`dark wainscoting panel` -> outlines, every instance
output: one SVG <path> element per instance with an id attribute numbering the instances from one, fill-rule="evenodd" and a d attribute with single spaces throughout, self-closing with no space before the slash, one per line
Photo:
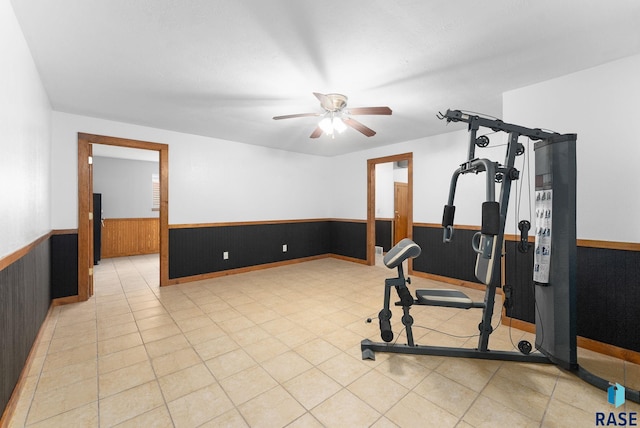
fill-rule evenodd
<path id="1" fill-rule="evenodd" d="M 640 252 L 597 248 L 577 247 L 577 331 L 578 335 L 634 351 L 640 352 L 640 334 L 638 333 L 640 324 Z"/>
<path id="2" fill-rule="evenodd" d="M 366 224 L 357 222 L 331 221 L 294 222 L 288 223 L 235 225 L 169 229 L 169 278 L 173 279 L 271 263 L 320 255 L 331 253 L 366 260 Z M 223 260 L 223 252 L 229 252 L 229 260 Z M 289 247 L 286 253 L 281 250 L 284 243 Z"/>
<path id="3" fill-rule="evenodd" d="M 171 279 L 294 259 L 329 253 L 330 234 L 329 222 L 307 222 L 222 226 L 169 229 L 169 275 Z M 223 252 L 229 252 L 229 260 L 223 260 Z M 284 244 L 288 247 L 286 252 L 281 251 Z"/>
<path id="4" fill-rule="evenodd" d="M 78 295 L 78 233 L 71 234 L 64 234 L 52 235 L 50 239 L 51 243 L 51 299 Z"/>
<path id="5" fill-rule="evenodd" d="M 577 307 L 577 335 L 640 353 L 640 336 L 637 329 L 640 324 L 640 252 L 597 248 L 578 247 L 576 267 Z M 506 284 L 513 286 L 513 305 L 506 313 L 510 317 L 535 324 L 535 309 L 532 273 L 533 259 L 533 251 L 523 255 L 517 251 L 515 242 L 507 242 L 507 252 L 505 260 L 506 274 Z"/>
<path id="6" fill-rule="evenodd" d="M 362 260 L 367 260 L 367 255 L 366 242 L 367 226 L 366 222 L 330 221 L 330 228 L 331 235 L 330 246 L 330 253 L 344 256 Z"/>
<path id="7" fill-rule="evenodd" d="M 381 220 L 375 219 L 375 245 L 383 248 L 383 251 L 386 252 L 390 250 L 392 246 L 392 242 L 393 238 L 392 233 L 392 220 Z"/>
<path id="8" fill-rule="evenodd" d="M 413 270 L 473 282 L 479 282 L 475 276 L 475 261 L 476 255 L 471 246 L 471 240 L 476 231 L 472 230 L 456 229 L 454 233 L 454 239 L 448 244 L 443 243 L 443 232 L 442 228 L 418 226 L 414 225 L 413 230 L 413 239 L 422 249 L 422 254 L 413 261 Z"/>
<path id="9" fill-rule="evenodd" d="M 3 412 L 18 380 L 32 346 L 48 311 L 50 303 L 50 240 L 44 240 L 24 256 L 0 271 L 0 414 Z"/>

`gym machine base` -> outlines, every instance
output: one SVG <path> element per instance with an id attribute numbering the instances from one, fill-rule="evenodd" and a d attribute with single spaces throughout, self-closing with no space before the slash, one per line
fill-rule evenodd
<path id="1" fill-rule="evenodd" d="M 407 354 L 441 356 L 482 359 L 538 363 L 544 363 L 553 364 L 546 356 L 539 354 L 531 354 L 527 355 L 509 351 L 479 351 L 478 349 L 420 345 L 414 344 L 413 346 L 402 344 L 395 344 L 393 345 L 373 342 L 368 339 L 364 339 L 361 343 L 361 347 L 363 355 L 363 359 L 368 359 L 375 360 L 375 352 L 400 353 Z"/>
<path id="2" fill-rule="evenodd" d="M 402 322 L 405 327 L 408 344 L 377 343 L 366 339 L 361 342 L 362 358 L 375 360 L 375 352 L 402 353 L 406 354 L 444 356 L 540 363 L 553 363 L 550 359 L 541 354 L 526 354 L 508 351 L 496 351 L 485 349 L 462 348 L 418 345 L 414 343 L 412 329 L 413 319 L 409 313 L 410 307 L 414 305 L 443 306 L 463 309 L 478 308 L 488 309 L 483 302 L 472 302 L 464 293 L 454 290 L 437 289 L 416 291 L 417 299 L 413 299 L 406 284 L 411 282 L 409 278 L 405 278 L 402 263 L 407 259 L 417 257 L 421 252 L 420 246 L 408 238 L 402 240 L 387 253 L 384 258 L 385 265 L 390 269 L 397 268 L 399 277 L 385 280 L 384 307 L 378 315 L 382 337 L 385 342 L 390 342 L 394 339 L 390 324 L 391 314 L 390 308 L 391 288 L 396 288 L 400 301 L 395 305 L 402 305 L 403 311 Z M 432 305 L 430 300 L 436 298 L 440 304 Z M 481 338 L 481 343 L 489 341 Z M 491 329 L 480 329 L 487 332 Z"/>
<path id="3" fill-rule="evenodd" d="M 474 302 L 461 291 L 437 289 L 417 290 L 415 300 L 407 286 L 412 281 L 404 276 L 402 262 L 420 255 L 422 249 L 410 239 L 403 239 L 384 256 L 384 263 L 389 269 L 398 269 L 398 277 L 385 280 L 384 305 L 378 316 L 383 344 L 366 339 L 361 342 L 362 359 L 375 359 L 375 352 L 384 352 L 554 364 L 575 373 L 583 380 L 605 391 L 612 384 L 579 366 L 577 361 L 576 302 L 576 134 L 561 134 L 509 124 L 502 121 L 456 110 L 448 110 L 440 118 L 452 122 L 467 122 L 470 136 L 468 158 L 454 173 L 451 180 L 449 198 L 443 214 L 443 242 L 451 242 L 454 234 L 455 192 L 458 176 L 470 173 L 486 173 L 486 201 L 482 206 L 482 230 L 475 234 L 471 244 L 476 254 L 475 276 L 486 286 L 484 302 Z M 520 135 L 535 140 L 536 238 L 534 260 L 534 278 L 536 314 L 536 353 L 529 342 L 522 341 L 517 345 L 520 352 L 489 350 L 489 337 L 493 330 L 491 323 L 499 274 L 507 211 L 512 181 L 519 179 L 519 171 L 514 167 L 515 157 L 523 154 L 526 148 L 517 141 Z M 477 349 L 418 345 L 414 342 L 412 329 L 413 319 L 409 313 L 412 305 L 436 306 L 463 309 L 482 308 L 482 318 Z M 475 147 L 485 147 L 490 143 L 486 136 L 476 136 L 480 126 L 509 134 L 504 164 L 475 158 Z M 391 288 L 395 288 L 400 301 L 394 304 L 403 308 L 402 320 L 406 333 L 407 344 L 393 343 L 390 303 Z M 528 221 L 520 221 L 518 227 L 521 232 L 519 250 L 525 252 L 529 249 L 528 232 L 531 226 Z M 626 387 L 625 395 L 628 400 L 640 403 L 640 392 Z M 498 202 L 495 199 L 495 187 L 498 182 L 501 186 Z"/>

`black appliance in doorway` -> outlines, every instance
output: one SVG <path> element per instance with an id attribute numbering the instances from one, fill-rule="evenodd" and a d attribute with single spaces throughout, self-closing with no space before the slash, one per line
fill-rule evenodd
<path id="1" fill-rule="evenodd" d="M 93 231 L 94 237 L 93 241 L 94 245 L 94 265 L 100 264 L 101 256 L 101 240 L 102 218 L 101 194 L 97 193 L 93 193 L 93 219 L 94 217 L 93 226 Z"/>

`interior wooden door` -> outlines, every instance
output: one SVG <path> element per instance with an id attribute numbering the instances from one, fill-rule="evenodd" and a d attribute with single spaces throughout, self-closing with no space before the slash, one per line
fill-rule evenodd
<path id="1" fill-rule="evenodd" d="M 406 183 L 394 182 L 394 210 L 395 214 L 394 223 L 394 245 L 404 238 L 408 237 L 408 184 Z"/>

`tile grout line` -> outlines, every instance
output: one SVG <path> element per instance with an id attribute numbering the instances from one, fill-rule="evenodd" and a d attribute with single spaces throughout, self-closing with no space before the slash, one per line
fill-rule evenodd
<path id="1" fill-rule="evenodd" d="M 556 389 L 560 378 L 560 374 L 557 374 L 555 380 L 553 389 L 550 395 L 549 394 L 549 399 L 542 417 L 540 422 L 540 426 L 543 426 L 546 418 L 549 412 L 549 409 L 553 401 Z"/>
<path id="2" fill-rule="evenodd" d="M 220 383 L 220 381 L 211 370 L 203 358 L 198 351 L 194 349 L 194 351 L 206 369 L 212 376 L 217 385 L 221 389 L 225 396 L 233 406 L 233 408 L 240 416 L 247 425 L 247 426 L 251 426 L 250 425 L 244 416 L 240 411 L 227 392 Z M 187 294 L 183 293 L 183 294 L 201 310 L 200 306 Z M 228 336 L 227 332 L 223 328 L 219 326 L 217 322 L 213 320 L 211 320 L 215 325 L 223 331 L 225 331 L 225 335 Z M 215 416 L 212 418 L 199 425 L 205 424 L 218 417 L 222 415 L 227 412 L 225 412 L 220 415 Z M 242 349 L 242 346 L 235 341 L 230 335 L 229 337 L 230 340 L 234 341 L 239 348 Z M 193 349 L 196 346 L 190 342 L 188 338 L 184 337 Z M 185 335 L 185 333 L 180 326 L 177 327 L 181 330 L 181 334 Z M 207 386 L 197 389 L 196 391 L 209 387 Z M 168 310 L 170 317 L 175 320 L 171 314 Z M 186 395 L 196 392 L 192 391 Z M 253 358 L 250 354 L 249 357 L 253 359 Z M 254 362 L 258 362 L 254 360 Z"/>
<path id="3" fill-rule="evenodd" d="M 477 401 L 482 395 L 482 394 L 488 386 L 493 378 L 496 376 L 499 370 L 502 366 L 504 363 L 504 361 L 500 361 L 500 363 L 497 368 L 487 381 L 481 390 L 479 391 L 474 399 L 459 419 L 458 423 L 463 422 L 465 417 L 468 413 L 470 409 L 474 406 Z"/>
<path id="4" fill-rule="evenodd" d="M 49 338 L 48 343 L 42 364 L 42 366 L 38 369 L 37 378 L 36 384 L 34 385 L 29 404 L 24 417 L 24 424 L 27 425 L 27 422 L 34 403 L 34 399 L 37 391 L 38 386 L 40 383 L 42 374 L 46 360 L 56 328 L 60 309 L 57 309 L 54 324 L 52 328 L 51 336 Z M 45 328 L 49 328 L 48 324 Z M 53 313 L 48 314 L 53 316 Z M 52 322 L 49 319 L 48 322 Z M 39 342 L 37 345 L 39 346 Z"/>
<path id="5" fill-rule="evenodd" d="M 100 369 L 99 346 L 98 312 L 97 298 L 95 295 L 95 290 L 94 295 L 89 299 L 94 301 L 95 314 L 96 342 L 96 350 L 95 348 L 96 356 L 96 396 L 97 418 L 97 424 L 99 428 L 101 423 L 100 418 L 101 414 L 100 397 L 100 375 L 99 377 Z M 93 274 L 93 285 L 95 288 L 96 271 L 95 267 L 92 266 Z"/>
<path id="6" fill-rule="evenodd" d="M 169 409 L 165 394 L 160 385 L 159 379 L 153 364 L 153 360 L 147 350 L 147 342 L 144 342 L 138 321 L 133 314 L 135 312 L 131 306 L 128 295 L 125 289 L 122 279 L 119 280 L 122 288 L 124 297 L 128 305 L 136 326 L 137 332 L 140 336 L 147 358 L 147 361 L 154 375 L 154 382 L 156 383 L 162 397 L 163 403 L 172 424 L 175 428 L 175 422 Z M 135 264 L 128 256 L 127 260 L 131 262 L 139 276 L 143 277 L 145 284 L 163 308 L 167 310 L 163 303 L 159 300 L 157 295 L 154 293 L 149 284 L 144 278 Z M 142 413 L 132 416 L 132 417 L 120 422 L 119 424 L 132 420 L 142 415 L 149 413 L 162 406 L 157 406 Z M 137 385 L 127 389 L 129 390 L 149 382 L 144 382 L 143 384 Z"/>

